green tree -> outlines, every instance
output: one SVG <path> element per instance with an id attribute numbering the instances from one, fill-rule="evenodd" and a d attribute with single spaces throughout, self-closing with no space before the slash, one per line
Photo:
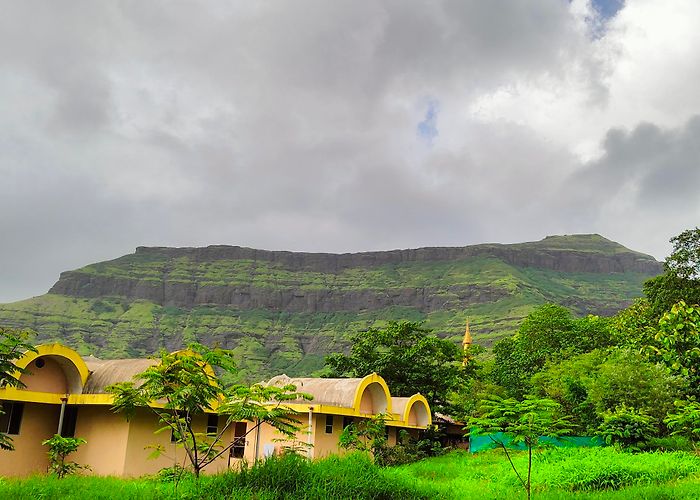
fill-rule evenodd
<path id="1" fill-rule="evenodd" d="M 700 227 L 684 231 L 670 240 L 673 245 L 673 250 L 671 254 L 665 261 L 664 266 L 665 272 L 661 275 L 646 281 L 644 285 L 644 291 L 650 303 L 652 310 L 658 319 L 675 304 L 680 301 L 692 304 L 700 304 Z"/>
<path id="2" fill-rule="evenodd" d="M 687 382 L 689 395 L 700 396 L 700 306 L 690 306 L 682 301 L 673 306 L 659 321 L 658 332 L 655 337 L 655 344 L 649 347 L 652 358 L 664 364 L 672 373 L 684 378 Z"/>
<path id="3" fill-rule="evenodd" d="M 42 445 L 49 447 L 48 455 L 49 457 L 49 471 L 61 479 L 67 475 L 71 475 L 81 469 L 90 469 L 85 465 L 81 465 L 75 462 L 67 461 L 67 456 L 71 454 L 77 450 L 79 446 L 86 443 L 85 439 L 69 437 L 63 437 L 57 434 L 51 438 L 42 442 Z"/>
<path id="4" fill-rule="evenodd" d="M 479 410 L 479 416 L 471 418 L 469 424 L 475 434 L 486 434 L 497 445 L 501 447 L 519 481 L 526 491 L 528 500 L 531 496 L 532 450 L 540 447 L 542 436 L 560 437 L 570 432 L 571 426 L 568 418 L 561 415 L 559 404 L 553 400 L 537 398 L 533 396 L 527 396 L 521 401 L 512 398 L 506 399 L 495 396 L 481 402 Z M 524 444 L 528 453 L 528 460 L 527 477 L 523 477 L 514 464 L 508 449 L 509 442 L 515 445 Z M 500 433 L 501 437 L 494 437 Z"/>
<path id="5" fill-rule="evenodd" d="M 27 351 L 37 352 L 34 346 L 28 343 L 31 333 L 27 331 L 0 327 L 0 389 L 11 387 L 21 388 L 25 385 L 20 381 L 20 375 L 26 371 L 21 369 L 16 366 L 15 361 L 19 358 Z M 0 431 L 0 449 L 5 450 L 14 450 L 12 439 L 7 434 Z M 0 414 L 2 414 L 2 408 L 0 405 Z"/>
<path id="6" fill-rule="evenodd" d="M 465 354 L 463 350 L 452 342 L 433 335 L 429 329 L 423 328 L 421 323 L 404 321 L 400 322 L 390 321 L 385 328 L 374 328 L 354 334 L 351 338 L 351 350 L 349 355 L 341 354 L 334 354 L 327 357 L 326 362 L 331 377 L 363 377 L 375 372 L 384 378 L 394 394 L 398 396 L 409 396 L 417 392 L 421 393 L 435 411 L 448 411 L 449 405 L 448 399 L 450 391 L 462 384 L 474 373 L 475 365 L 473 359 L 464 364 Z"/>
<path id="7" fill-rule="evenodd" d="M 666 267 L 678 277 L 686 279 L 700 280 L 700 228 L 696 228 L 687 230 L 674 237 L 670 240 L 674 245 L 673 252 L 666 261 Z"/>
<path id="8" fill-rule="evenodd" d="M 532 377 L 533 389 L 537 395 L 553 399 L 560 403 L 565 413 L 571 417 L 578 433 L 594 433 L 602 422 L 605 415 L 621 404 L 645 412 L 651 416 L 656 427 L 660 428 L 668 411 L 673 408 L 673 402 L 682 395 L 685 385 L 682 379 L 669 373 L 664 366 L 651 362 L 639 352 L 628 349 L 599 349 L 556 363 L 549 363 L 544 370 Z"/>
<path id="9" fill-rule="evenodd" d="M 651 306 L 648 300 L 642 298 L 635 301 L 628 307 L 618 312 L 611 320 L 610 324 L 613 337 L 613 344 L 620 346 L 626 346 L 636 349 L 640 349 L 648 345 L 652 342 L 657 332 L 659 318 L 655 316 Z"/>
<path id="10" fill-rule="evenodd" d="M 216 367 L 229 372 L 236 370 L 231 351 L 220 349 L 211 349 L 199 344 L 191 344 L 188 350 L 171 353 L 163 352 L 160 356 L 160 363 L 151 367 L 135 377 L 135 381 L 116 384 L 107 389 L 115 395 L 113 411 L 124 412 L 128 420 L 133 416 L 137 408 L 147 408 L 158 417 L 163 426 L 158 432 L 171 431 L 178 445 L 183 447 L 194 473 L 197 478 L 202 470 L 233 446 L 233 442 L 223 446 L 222 437 L 235 421 L 249 420 L 257 422 L 248 432 L 265 423 L 269 424 L 286 436 L 293 437 L 300 427 L 291 410 L 283 402 L 300 399 L 311 399 L 309 395 L 297 392 L 293 385 L 279 387 L 256 385 L 249 387 L 240 385 L 224 388 L 212 367 Z M 216 435 L 196 431 L 193 423 L 194 417 L 207 413 L 217 413 L 227 419 Z M 155 447 L 154 457 L 165 450 L 161 447 Z M 151 405 L 157 401 L 163 405 Z"/>
<path id="11" fill-rule="evenodd" d="M 523 320 L 516 334 L 497 343 L 494 348 L 495 360 L 492 375 L 495 382 L 504 387 L 513 395 L 519 397 L 531 390 L 530 380 L 532 375 L 540 371 L 548 361 L 565 359 L 577 354 L 591 351 L 596 348 L 611 345 L 612 339 L 608 319 L 593 316 L 577 319 L 573 318 L 569 309 L 553 304 L 546 304 L 535 309 Z"/>

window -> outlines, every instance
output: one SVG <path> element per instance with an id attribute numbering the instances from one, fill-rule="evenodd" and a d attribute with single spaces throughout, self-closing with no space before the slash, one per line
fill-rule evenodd
<path id="1" fill-rule="evenodd" d="M 236 458 L 243 458 L 245 452 L 246 440 L 245 438 L 247 430 L 247 422 L 235 422 L 234 433 L 233 445 L 230 452 L 231 457 Z"/>
<path id="2" fill-rule="evenodd" d="M 0 431 L 7 434 L 14 435 L 19 435 L 24 406 L 24 403 L 14 402 L 2 402 L 2 414 L 0 414 Z"/>
<path id="3" fill-rule="evenodd" d="M 214 414 L 207 414 L 207 423 L 206 434 L 216 436 L 218 433 L 218 415 Z"/>
<path id="4" fill-rule="evenodd" d="M 333 432 L 334 415 L 326 415 L 325 429 L 325 433 L 330 434 L 334 433 Z"/>
<path id="5" fill-rule="evenodd" d="M 348 416 L 344 417 L 343 418 L 343 429 L 347 428 L 347 427 L 353 423 L 353 418 L 351 417 L 346 417 Z"/>
<path id="6" fill-rule="evenodd" d="M 77 406 L 67 406 L 65 410 L 62 431 L 60 436 L 67 437 L 74 437 L 76 428 L 78 408 Z"/>

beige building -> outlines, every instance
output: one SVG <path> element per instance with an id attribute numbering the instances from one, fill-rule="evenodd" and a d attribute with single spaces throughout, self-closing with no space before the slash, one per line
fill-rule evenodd
<path id="1" fill-rule="evenodd" d="M 48 465 L 47 448 L 40 443 L 58 433 L 82 438 L 87 441 L 70 459 L 91 467 L 91 473 L 100 475 L 137 476 L 154 473 L 162 468 L 185 463 L 184 451 L 173 443 L 168 432 L 153 433 L 162 426 L 155 415 L 147 408 L 142 408 L 127 422 L 124 415 L 112 412 L 113 396 L 105 392 L 108 385 L 131 380 L 136 375 L 159 361 L 151 359 L 102 360 L 92 357 L 82 357 L 71 349 L 59 344 L 38 346 L 36 353 L 28 352 L 15 364 L 28 371 L 19 378 L 25 385 L 24 389 L 8 388 L 0 390 L 0 400 L 4 413 L 0 418 L 0 431 L 8 433 L 13 439 L 15 451 L 0 451 L 0 476 L 21 476 L 46 472 Z M 297 442 L 308 444 L 308 457 L 317 458 L 339 453 L 338 440 L 344 426 L 355 419 L 367 419 L 380 414 L 385 414 L 390 444 L 395 444 L 398 429 L 403 428 L 415 434 L 432 423 L 430 408 L 424 397 L 418 394 L 408 398 L 392 397 L 385 380 L 373 373 L 363 378 L 343 379 L 289 378 L 284 375 L 272 378 L 267 384 L 295 384 L 298 391 L 308 393 L 315 398 L 311 401 L 295 401 L 285 405 L 292 409 L 303 426 L 297 437 Z M 251 432 L 255 422 L 235 422 L 223 435 L 223 444 L 235 443 L 230 451 L 208 466 L 206 472 L 216 472 L 235 466 L 244 459 L 249 463 L 279 451 L 281 435 L 269 425 L 263 424 Z M 194 422 L 201 432 L 213 433 L 226 422 L 224 418 L 212 413 L 200 415 Z M 167 451 L 156 459 L 149 459 L 153 446 L 162 446 Z"/>

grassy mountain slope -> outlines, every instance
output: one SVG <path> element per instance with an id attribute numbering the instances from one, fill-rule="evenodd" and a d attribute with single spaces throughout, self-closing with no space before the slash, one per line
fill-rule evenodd
<path id="1" fill-rule="evenodd" d="M 551 236 L 539 242 L 510 245 L 480 245 L 458 248 L 438 248 L 342 255 L 260 251 L 236 247 L 209 247 L 201 249 L 138 248 L 135 253 L 65 273 L 47 295 L 0 306 L 0 324 L 31 328 L 38 332 L 40 341 L 61 340 L 81 352 L 107 358 L 149 355 L 161 348 L 175 349 L 195 340 L 235 349 L 240 359 L 241 379 L 254 380 L 283 372 L 293 375 L 309 374 L 320 367 L 326 353 L 346 349 L 348 334 L 391 319 L 424 320 L 441 335 L 460 341 L 468 317 L 476 341 L 488 346 L 502 336 L 511 334 L 519 321 L 536 305 L 551 301 L 567 305 L 578 313 L 612 313 L 640 294 L 642 281 L 661 270 L 654 258 L 631 251 L 598 235 Z"/>

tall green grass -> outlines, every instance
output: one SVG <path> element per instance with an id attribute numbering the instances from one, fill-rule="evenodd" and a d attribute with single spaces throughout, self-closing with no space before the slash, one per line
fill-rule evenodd
<path id="1" fill-rule="evenodd" d="M 533 486 L 534 498 L 644 498 L 700 498 L 700 458 L 691 453 L 681 452 L 662 453 L 658 452 L 633 454 L 610 448 L 556 448 L 535 454 L 533 460 Z M 385 473 L 398 478 L 408 476 L 417 479 L 419 485 L 431 485 L 439 489 L 439 494 L 444 498 L 468 498 L 472 499 L 519 498 L 524 492 L 500 449 L 476 454 L 454 453 L 389 470 Z M 514 462 L 519 471 L 527 471 L 527 455 L 523 452 L 515 452 Z"/>
<path id="2" fill-rule="evenodd" d="M 190 476 L 177 483 L 156 478 L 126 479 L 103 477 L 69 477 L 62 480 L 41 476 L 24 479 L 0 479 L 0 499 L 142 499 L 149 500 L 178 498 L 182 499 L 285 500 L 303 499 L 308 500 L 356 499 L 360 500 L 465 499 L 501 499 L 516 500 L 524 497 L 524 493 L 500 450 L 494 450 L 478 454 L 454 453 L 395 468 L 379 468 L 366 456 L 358 454 L 310 462 L 298 456 L 275 457 L 240 471 L 202 477 L 198 483 Z M 583 499 L 700 499 L 700 459 L 695 454 L 683 452 L 630 454 L 610 448 L 576 449 L 554 449 L 535 454 L 533 468 L 533 498 L 545 500 L 570 498 Z M 525 453 L 515 453 L 515 465 L 523 471 L 527 457 Z"/>
<path id="3" fill-rule="evenodd" d="M 188 476 L 178 483 L 153 478 L 132 480 L 104 477 L 86 477 L 74 476 L 59 480 L 53 477 L 37 476 L 22 480 L 0 479 L 0 498 L 26 499 L 146 499 L 230 499 L 241 500 L 246 499 L 269 500 L 297 499 L 320 500 L 331 499 L 386 500 L 401 499 L 412 500 L 439 498 L 439 491 L 430 484 L 423 484 L 408 475 L 402 476 L 386 475 L 383 469 L 376 467 L 366 455 L 354 454 L 343 458 L 335 457 L 313 462 L 294 455 L 272 458 L 241 471 L 202 477 L 199 482 Z"/>

